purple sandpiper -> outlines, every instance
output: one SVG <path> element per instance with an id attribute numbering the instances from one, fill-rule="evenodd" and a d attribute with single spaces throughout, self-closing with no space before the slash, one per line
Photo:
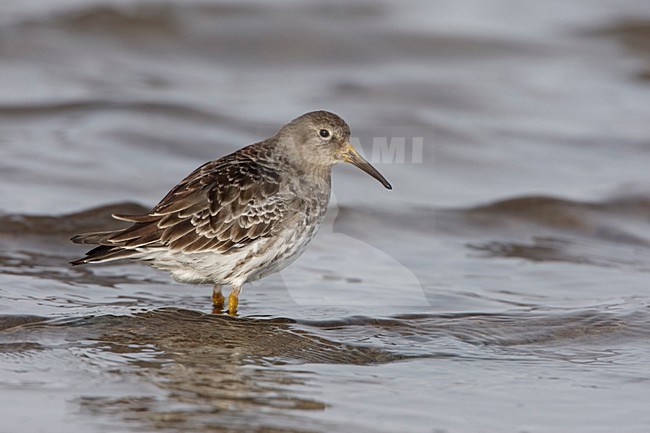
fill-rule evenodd
<path id="1" fill-rule="evenodd" d="M 282 270 L 300 256 L 317 231 L 326 213 L 331 191 L 331 167 L 341 161 L 351 163 L 380 181 L 388 189 L 392 188 L 386 179 L 356 151 L 349 141 L 350 129 L 344 120 L 329 111 L 315 111 L 300 116 L 281 128 L 274 136 L 243 148 L 229 155 L 202 165 L 179 183 L 149 212 L 143 215 L 112 215 L 116 219 L 132 223 L 129 227 L 119 230 L 76 235 L 70 239 L 76 243 L 100 245 L 86 253 L 86 257 L 70 262 L 74 265 L 106 262 L 121 259 L 135 259 L 170 272 L 175 280 L 185 283 L 214 284 L 212 299 L 215 309 L 220 311 L 225 306 L 221 286 L 227 284 L 233 286 L 228 301 L 228 313 L 235 315 L 243 284 Z"/>

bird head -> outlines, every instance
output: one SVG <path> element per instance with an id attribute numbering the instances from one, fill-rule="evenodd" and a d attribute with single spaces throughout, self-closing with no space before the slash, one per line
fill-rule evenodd
<path id="1" fill-rule="evenodd" d="M 328 168 L 340 162 L 347 162 L 359 168 L 379 181 L 388 189 L 393 189 L 390 184 L 368 161 L 363 158 L 350 142 L 350 129 L 346 122 L 336 114 L 325 111 L 313 111 L 305 114 L 295 119 L 281 129 L 278 133 L 279 142 L 282 142 L 291 147 L 290 151 L 297 156 L 309 166 L 316 167 Z"/>

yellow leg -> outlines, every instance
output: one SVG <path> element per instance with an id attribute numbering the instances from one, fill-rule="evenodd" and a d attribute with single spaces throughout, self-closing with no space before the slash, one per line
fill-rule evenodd
<path id="1" fill-rule="evenodd" d="M 241 286 L 233 286 L 233 288 L 229 296 L 228 303 L 228 313 L 231 315 L 236 315 L 238 305 L 238 301 L 239 293 L 240 295 L 242 289 Z"/>
<path id="2" fill-rule="evenodd" d="M 213 312 L 218 313 L 220 313 L 224 306 L 225 300 L 225 299 L 221 291 L 221 287 L 218 285 L 214 285 L 213 290 L 212 298 L 213 304 Z"/>

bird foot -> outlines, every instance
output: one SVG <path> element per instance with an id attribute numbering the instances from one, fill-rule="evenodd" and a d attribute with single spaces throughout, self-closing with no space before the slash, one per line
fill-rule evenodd
<path id="1" fill-rule="evenodd" d="M 238 297 L 236 294 L 232 293 L 229 295 L 228 304 L 228 314 L 232 316 L 235 316 L 237 312 L 238 302 Z"/>
<path id="2" fill-rule="evenodd" d="M 225 299 L 222 293 L 220 291 L 218 292 L 213 292 L 212 299 L 213 305 L 213 309 L 221 311 L 224 307 Z"/>

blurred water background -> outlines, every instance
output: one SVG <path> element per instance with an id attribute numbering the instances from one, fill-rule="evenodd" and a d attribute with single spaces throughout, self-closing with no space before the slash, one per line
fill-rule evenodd
<path id="1" fill-rule="evenodd" d="M 391 432 L 646 432 L 650 426 L 650 6 L 647 0 L 449 1 L 217 1 L 4 0 L 0 7 L 0 432 L 76 431 Z M 333 110 L 347 120 L 359 145 L 395 187 L 391 192 L 351 166 L 334 169 L 334 201 L 328 220 L 306 254 L 287 270 L 245 288 L 238 318 L 211 314 L 208 286 L 184 286 L 143 265 L 124 263 L 72 269 L 67 263 L 85 250 L 68 242 L 70 234 L 118 226 L 109 213 L 146 210 L 195 167 L 269 135 L 288 120 L 313 109 Z M 404 158 L 382 151 L 382 141 L 403 139 Z"/>

